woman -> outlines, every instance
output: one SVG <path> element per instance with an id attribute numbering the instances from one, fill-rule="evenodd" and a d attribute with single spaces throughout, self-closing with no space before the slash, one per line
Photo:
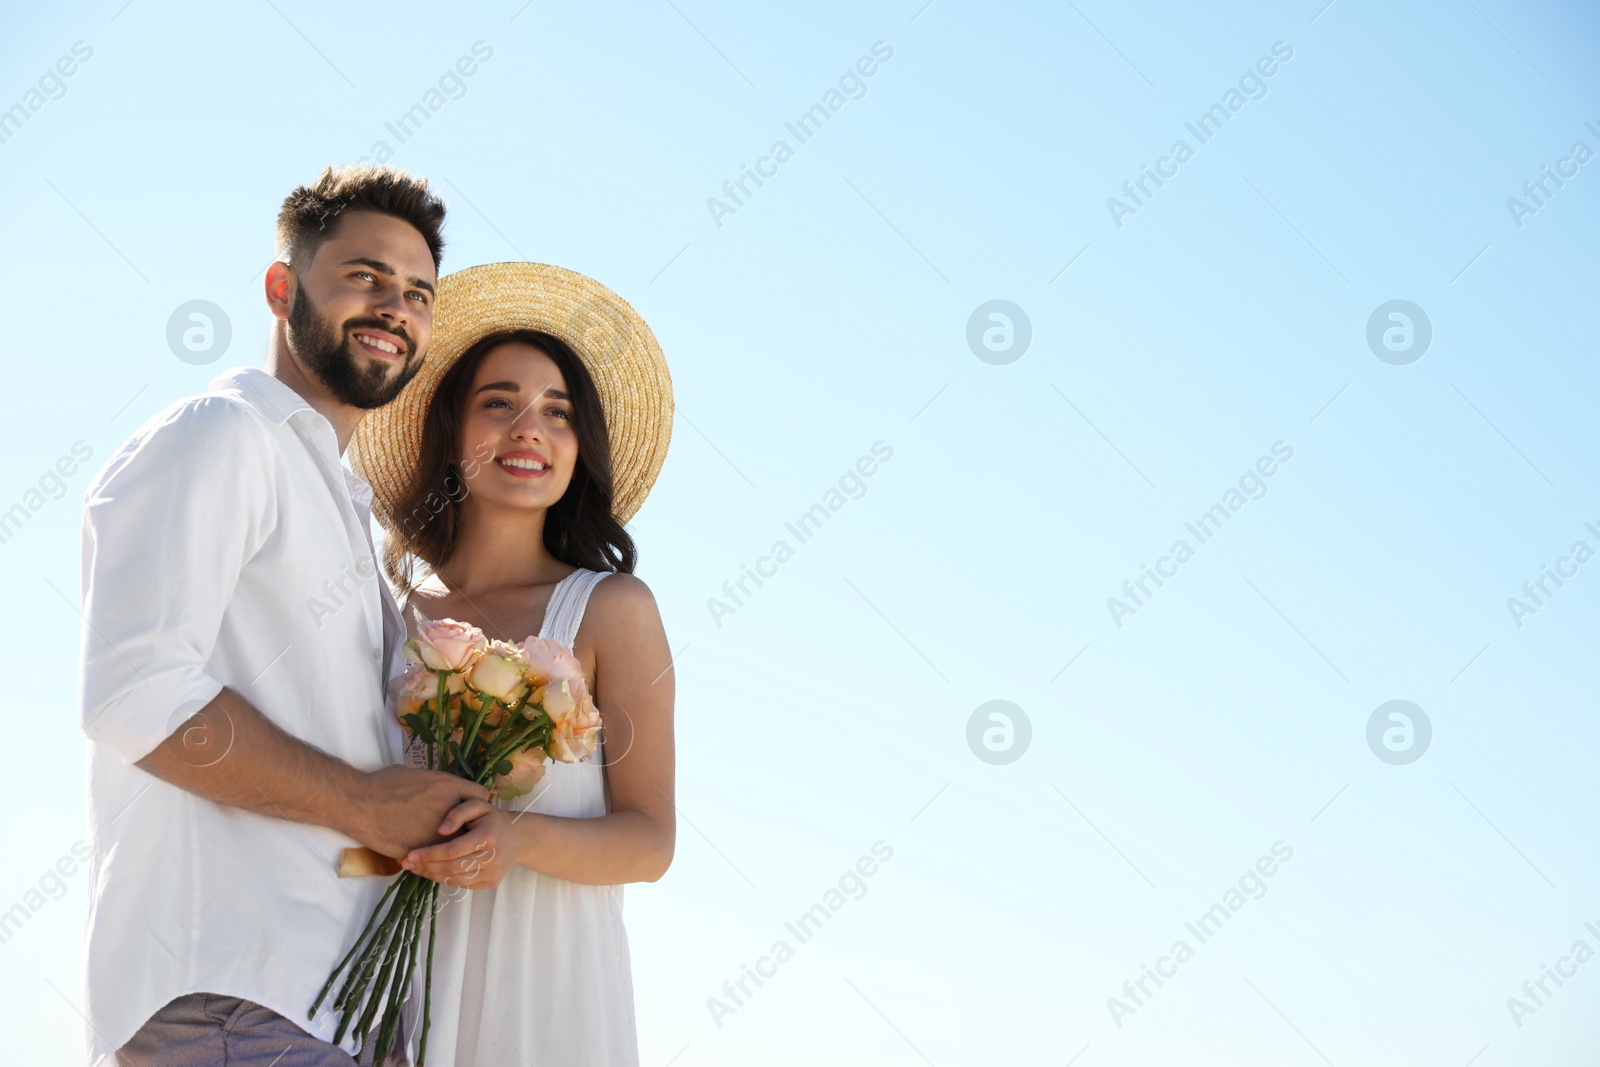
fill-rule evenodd
<path id="1" fill-rule="evenodd" d="M 633 1067 L 638 1061 L 628 947 L 622 917 L 622 883 L 657 880 L 672 861 L 674 838 L 671 656 L 651 591 L 632 574 L 637 552 L 622 524 L 641 504 L 664 458 L 673 405 L 665 366 L 650 330 L 621 298 L 583 275 L 539 264 L 490 264 L 449 275 L 440 283 L 434 339 L 423 370 L 394 403 L 364 418 L 351 452 L 355 469 L 374 486 L 375 510 L 389 532 L 383 563 L 401 596 L 413 635 L 416 617 L 457 619 L 480 627 L 488 637 L 514 642 L 536 634 L 573 646 L 602 719 L 601 744 L 587 763 L 549 763 L 532 791 L 516 800 L 463 804 L 439 830 L 452 840 L 408 854 L 402 866 L 450 887 L 438 915 L 426 1063 L 462 1067 Z M 405 1025 L 414 1062 L 418 1052 L 422 992 L 414 989 Z"/>

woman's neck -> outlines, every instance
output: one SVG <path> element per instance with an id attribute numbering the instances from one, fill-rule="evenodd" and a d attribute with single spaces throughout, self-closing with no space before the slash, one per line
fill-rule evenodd
<path id="1" fill-rule="evenodd" d="M 562 578 L 572 569 L 549 553 L 542 540 L 546 511 L 487 509 L 476 506 L 470 494 L 461 508 L 459 532 L 450 559 L 435 574 L 449 588 L 471 598 L 500 589 L 550 583 Z"/>

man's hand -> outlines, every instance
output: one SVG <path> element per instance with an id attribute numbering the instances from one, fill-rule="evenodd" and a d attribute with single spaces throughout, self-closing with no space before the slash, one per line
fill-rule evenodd
<path id="1" fill-rule="evenodd" d="M 448 773 L 392 764 L 365 775 L 361 786 L 362 798 L 348 832 L 369 849 L 399 860 L 412 850 L 443 840 L 439 829 L 447 814 L 464 801 L 487 801 L 488 791 L 485 787 Z"/>

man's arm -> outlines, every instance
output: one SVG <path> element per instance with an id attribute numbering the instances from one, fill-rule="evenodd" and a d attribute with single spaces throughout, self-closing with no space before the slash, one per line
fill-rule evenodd
<path id="1" fill-rule="evenodd" d="M 434 841 L 442 816 L 460 797 L 484 797 L 484 789 L 451 776 L 397 766 L 364 773 L 290 735 L 205 670 L 243 568 L 265 544 L 279 523 L 273 446 L 258 417 L 242 404 L 219 397 L 201 397 L 178 406 L 119 451 L 95 479 L 86 496 L 83 567 L 84 621 L 80 690 L 84 732 L 128 762 L 177 787 L 211 800 L 277 817 L 334 828 L 385 854 L 400 856 L 410 846 Z"/>
<path id="2" fill-rule="evenodd" d="M 463 800 L 488 798 L 486 788 L 447 773 L 394 765 L 365 773 L 286 733 L 235 691 L 226 688 L 135 765 L 168 783 L 212 801 L 274 817 L 332 828 L 389 857 L 400 858 L 413 848 L 439 841 L 438 828 L 445 814 Z"/>

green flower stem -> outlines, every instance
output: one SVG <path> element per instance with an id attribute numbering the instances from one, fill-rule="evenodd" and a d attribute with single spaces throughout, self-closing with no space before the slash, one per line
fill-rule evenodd
<path id="1" fill-rule="evenodd" d="M 438 746 L 438 741 L 444 736 L 442 729 L 444 722 L 446 702 L 448 698 L 446 676 L 446 672 L 438 672 L 437 677 L 437 695 L 434 706 L 434 728 L 433 732 L 435 743 L 429 746 L 429 768 L 434 769 L 436 750 Z"/>
<path id="2" fill-rule="evenodd" d="M 333 1043 L 341 1042 L 351 1020 L 351 1016 L 363 1000 L 374 970 L 382 959 L 386 958 L 398 924 L 408 911 L 411 898 L 415 895 L 419 883 L 427 880 L 408 872 L 404 872 L 396 879 L 406 883 L 394 900 L 367 950 L 362 955 L 359 969 L 353 969 L 333 1006 L 344 1014 Z"/>
<path id="3" fill-rule="evenodd" d="M 507 722 L 515 722 L 528 702 L 534 690 L 529 686 L 524 686 L 523 694 L 513 707 L 505 704 L 485 695 L 485 705 L 473 725 L 471 732 L 465 736 L 462 748 L 465 753 L 471 754 L 482 724 L 486 717 L 489 707 L 496 703 L 501 703 L 507 710 Z M 487 767 L 480 768 L 475 774 L 466 766 L 468 780 L 479 781 L 482 777 L 484 771 L 493 766 L 497 760 L 488 763 Z"/>
<path id="4" fill-rule="evenodd" d="M 470 773 L 466 765 L 464 757 L 457 743 L 447 739 L 444 744 L 447 751 L 450 755 L 453 766 L 445 768 L 452 773 L 462 777 L 469 777 Z"/>
<path id="5" fill-rule="evenodd" d="M 423 1018 L 418 1053 L 417 1067 L 425 1067 L 425 1057 L 430 1020 L 431 998 L 431 982 L 436 934 L 436 923 L 439 906 L 439 883 L 431 883 L 429 908 L 430 912 L 429 929 L 429 937 L 425 975 Z"/>
<path id="6" fill-rule="evenodd" d="M 488 739 L 488 750 L 484 755 L 494 755 L 494 751 L 501 743 L 501 734 L 509 733 L 514 729 L 522 729 L 523 718 L 522 709 L 528 706 L 528 700 L 533 694 L 533 688 L 526 686 L 523 690 L 522 696 L 514 707 L 506 706 L 506 725 L 502 725 L 498 732 Z M 504 757 L 504 752 L 497 758 L 486 761 L 486 765 L 479 769 L 477 774 L 471 778 L 475 782 L 483 777 L 483 772 L 495 765 Z"/>
<path id="7" fill-rule="evenodd" d="M 358 1058 L 368 1050 L 368 1045 L 377 1047 L 371 1061 L 375 1065 L 382 1064 L 385 1051 L 383 1037 L 398 973 L 394 973 L 392 981 L 390 968 L 404 959 L 409 934 L 414 922 L 414 915 L 409 911 L 403 918 L 395 940 L 386 956 L 384 968 L 376 985 L 369 994 L 362 1013 L 359 1034 Z"/>
<path id="8" fill-rule="evenodd" d="M 397 1000 L 398 1013 L 405 1014 L 405 1006 L 411 999 L 411 980 L 416 974 L 416 958 L 422 949 L 422 920 L 433 917 L 434 909 L 434 897 L 439 884 L 435 881 L 424 888 L 416 903 L 416 932 L 411 940 L 411 952 L 405 966 L 405 994 Z M 427 934 L 429 938 L 429 950 L 433 950 L 432 939 L 434 933 L 431 920 Z"/>
<path id="9" fill-rule="evenodd" d="M 375 980 L 375 986 L 365 998 L 365 1004 L 357 1024 L 356 1032 L 364 1045 L 370 1032 L 374 1014 L 390 986 L 391 978 L 403 946 L 406 932 L 410 926 L 413 916 L 409 896 L 399 925 L 396 929 L 394 938 L 384 951 L 382 964 Z"/>
<path id="10" fill-rule="evenodd" d="M 372 1062 L 375 1067 L 381 1067 L 393 1045 L 414 970 L 427 892 L 425 888 L 417 897 L 408 920 L 404 938 L 396 956 L 397 966 L 394 981 L 387 994 L 383 1011 L 379 1019 L 379 1032 Z"/>
<path id="11" fill-rule="evenodd" d="M 308 1012 L 308 1019 L 314 1018 L 317 1010 L 332 988 L 339 975 L 349 963 L 366 940 L 384 906 L 400 885 L 400 879 L 396 878 L 390 885 L 370 916 L 365 927 L 349 951 L 333 971 Z"/>
<path id="12" fill-rule="evenodd" d="M 375 1040 L 377 1045 L 373 1065 L 380 1065 L 392 1040 L 392 1026 L 396 995 L 403 988 L 405 963 L 416 935 L 420 911 L 413 906 L 404 918 L 395 949 L 391 954 L 394 966 L 392 980 L 388 980 L 374 992 L 369 1010 L 381 1006 L 381 1010 L 376 1012 L 373 1025 L 377 1032 Z"/>
<path id="13" fill-rule="evenodd" d="M 486 786 L 493 775 L 493 768 L 503 759 L 513 753 L 528 747 L 527 742 L 542 729 L 551 725 L 547 715 L 541 711 L 538 717 L 530 721 L 528 725 L 513 732 L 509 738 L 498 743 L 491 751 L 484 767 L 475 781 Z"/>
<path id="14" fill-rule="evenodd" d="M 499 745 L 492 754 L 494 758 L 491 767 L 517 752 L 535 747 L 542 748 L 547 743 L 553 726 L 545 719 L 533 724 Z"/>
<path id="15" fill-rule="evenodd" d="M 495 705 L 495 699 L 484 694 L 480 694 L 483 698 L 483 702 L 468 731 L 464 735 L 460 750 L 469 757 L 482 724 L 488 713 L 489 709 Z M 470 767 L 463 762 L 463 768 L 468 771 L 467 777 L 476 778 L 471 772 Z"/>
<path id="16" fill-rule="evenodd" d="M 531 686 L 525 689 L 523 694 L 515 706 L 508 708 L 508 716 L 513 717 L 520 715 L 532 696 L 533 690 Z"/>
<path id="17" fill-rule="evenodd" d="M 350 1003 L 359 1003 L 359 993 L 381 955 L 392 929 L 393 922 L 410 887 L 406 887 L 390 904 L 371 940 L 367 943 L 347 973 L 345 981 L 331 1005 L 333 1009 L 347 1016 Z M 342 1038 L 344 1026 L 340 1027 L 335 1040 Z"/>
<path id="18" fill-rule="evenodd" d="M 340 1024 L 334 1038 L 335 1044 L 343 1040 L 346 1032 L 355 1021 L 364 1001 L 369 982 L 366 978 L 356 979 L 352 976 L 354 983 L 348 993 L 346 1002 L 336 1002 L 334 1008 L 340 1012 Z M 372 958 L 376 960 L 380 956 L 376 955 Z"/>

